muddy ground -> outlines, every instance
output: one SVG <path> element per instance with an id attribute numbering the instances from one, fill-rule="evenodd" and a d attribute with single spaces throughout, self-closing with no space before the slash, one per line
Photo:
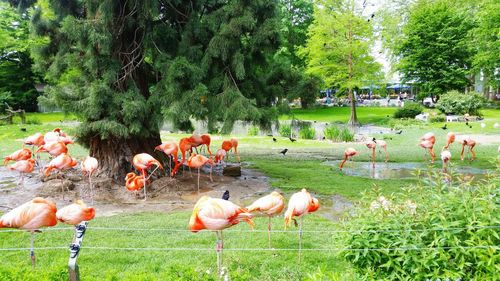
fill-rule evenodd
<path id="1" fill-rule="evenodd" d="M 109 179 L 97 178 L 92 178 L 94 207 L 98 216 L 108 216 L 125 213 L 132 213 L 150 211 L 166 212 L 184 210 L 191 210 L 200 196 L 207 195 L 213 197 L 220 197 L 227 189 L 230 193 L 230 200 L 241 206 L 247 206 L 256 199 L 274 190 L 269 183 L 269 178 L 258 172 L 248 169 L 243 165 L 240 177 L 223 176 L 221 170 L 214 170 L 212 183 L 210 180 L 208 168 L 200 173 L 200 195 L 197 191 L 197 170 L 186 171 L 175 178 L 162 177 L 151 182 L 147 187 L 147 200 L 144 202 L 144 194 L 142 190 L 136 194 L 127 190 L 124 185 L 117 184 Z M 87 204 L 91 205 L 90 191 L 88 178 L 84 177 L 78 169 L 67 170 L 61 178 L 54 174 L 44 178 L 38 170 L 24 176 L 23 184 L 18 183 L 20 178 L 18 173 L 9 171 L 4 167 L 0 167 L 0 212 L 6 212 L 38 196 L 46 198 L 56 202 L 57 206 L 64 206 L 77 199 L 83 199 Z M 320 198 L 322 205 L 321 214 L 330 219 L 337 219 L 354 205 L 340 196 Z"/>

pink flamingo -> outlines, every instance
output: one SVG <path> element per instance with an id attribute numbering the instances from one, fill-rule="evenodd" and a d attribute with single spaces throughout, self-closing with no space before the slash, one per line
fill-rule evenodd
<path id="1" fill-rule="evenodd" d="M 248 212 L 250 213 L 258 211 L 268 216 L 268 238 L 269 248 L 271 248 L 271 218 L 281 213 L 285 206 L 285 201 L 283 197 L 279 192 L 273 191 L 272 193 L 263 197 L 258 199 L 249 206 L 247 208 Z"/>
<path id="2" fill-rule="evenodd" d="M 354 156 L 358 154 L 358 152 L 353 148 L 347 148 L 344 152 L 344 158 L 342 162 L 341 162 L 339 167 L 341 171 L 342 170 L 345 163 L 347 161 L 353 157 Z"/>
<path id="3" fill-rule="evenodd" d="M 30 173 L 34 170 L 35 160 L 30 158 L 31 159 L 25 160 L 20 160 L 9 166 L 9 170 L 15 170 L 19 172 L 20 172 L 20 182 L 21 186 L 24 186 L 24 173 Z"/>
<path id="4" fill-rule="evenodd" d="M 455 141 L 455 134 L 452 132 L 450 132 L 447 134 L 446 143 L 442 150 L 447 149 L 448 149 L 451 144 Z"/>
<path id="5" fill-rule="evenodd" d="M 372 166 L 375 167 L 376 156 L 376 152 L 375 150 L 377 145 L 375 141 L 375 138 L 373 138 L 373 139 L 366 142 L 365 143 L 365 144 L 367 148 L 372 150 L 372 154 L 371 158 L 372 162 Z"/>
<path id="6" fill-rule="evenodd" d="M 222 147 L 220 147 L 228 153 L 230 150 L 234 149 L 234 153 L 237 158 L 238 162 L 240 162 L 240 157 L 239 157 L 237 149 L 238 145 L 238 140 L 235 138 L 230 138 L 232 139 L 228 140 L 222 142 Z M 229 158 L 229 154 L 227 154 L 227 158 Z"/>
<path id="7" fill-rule="evenodd" d="M 91 178 L 94 172 L 97 170 L 98 166 L 98 161 L 95 157 L 87 156 L 81 163 L 81 169 L 84 175 L 88 175 L 89 187 L 90 189 L 91 203 L 93 206 L 93 188 Z"/>
<path id="8" fill-rule="evenodd" d="M 476 142 L 469 137 L 468 136 L 464 136 L 461 142 L 462 146 L 461 153 L 461 159 L 463 162 L 464 158 L 464 149 L 466 145 L 468 148 L 468 152 L 470 152 L 472 154 L 471 161 L 474 161 L 475 159 L 475 154 L 474 150 L 473 150 L 476 144 Z"/>
<path id="9" fill-rule="evenodd" d="M 200 168 L 205 165 L 207 164 L 211 165 L 210 174 L 210 179 L 213 183 L 212 175 L 212 171 L 213 167 L 215 164 L 212 160 L 202 155 L 198 155 L 193 153 L 191 155 L 187 161 L 187 165 L 191 168 L 197 168 L 198 170 L 198 178 L 197 182 L 198 190 L 198 196 L 199 194 L 200 171 Z"/>
<path id="10" fill-rule="evenodd" d="M 54 203 L 45 199 L 38 197 L 18 207 L 3 215 L 0 219 L 0 228 L 15 228 L 27 230 L 31 232 L 31 240 L 30 255 L 32 262 L 32 266 L 35 267 L 34 241 L 35 237 L 35 232 L 39 230 L 42 227 L 48 227 L 55 226 L 57 223 L 56 215 L 57 209 Z"/>
<path id="11" fill-rule="evenodd" d="M 446 172 L 447 170 L 447 165 L 449 162 L 451 158 L 451 152 L 447 150 L 442 150 L 440 154 L 443 165 L 443 171 Z"/>
<path id="12" fill-rule="evenodd" d="M 133 164 L 136 169 L 141 173 L 144 179 L 144 196 L 145 196 L 144 200 L 147 200 L 146 183 L 149 178 L 148 176 L 147 178 L 146 170 L 153 165 L 156 166 L 155 171 L 154 169 L 150 176 L 155 172 L 157 168 L 163 169 L 161 163 L 150 155 L 146 153 L 142 153 L 134 156 L 133 160 Z"/>
<path id="13" fill-rule="evenodd" d="M 4 165 L 5 165 L 10 161 L 28 160 L 29 159 L 31 158 L 32 154 L 30 150 L 26 148 L 24 148 L 19 150 L 18 150 L 9 155 L 4 158 Z"/>
<path id="14" fill-rule="evenodd" d="M 155 147 L 155 150 L 160 150 L 164 152 L 168 157 L 169 155 L 169 167 L 171 176 L 173 176 L 172 173 L 172 167 L 171 163 L 172 157 L 176 166 L 177 165 L 179 161 L 178 160 L 178 147 L 177 143 L 173 142 L 165 142 Z"/>
<path id="15" fill-rule="evenodd" d="M 425 149 L 424 160 L 426 160 L 427 151 L 428 149 L 430 156 L 431 154 L 431 163 L 434 163 L 435 158 L 435 154 L 433 148 L 434 144 L 431 141 L 427 140 L 422 140 L 419 145 L 423 148 Z"/>
<path id="16" fill-rule="evenodd" d="M 83 221 L 87 221 L 92 220 L 95 216 L 95 212 L 94 208 L 88 207 L 86 205 L 82 200 L 76 200 L 76 202 L 62 208 L 57 211 L 56 216 L 60 222 L 72 225 L 78 225 Z"/>

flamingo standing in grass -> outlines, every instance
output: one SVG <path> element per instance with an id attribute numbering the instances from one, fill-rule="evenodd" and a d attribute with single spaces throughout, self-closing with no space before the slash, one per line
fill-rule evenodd
<path id="1" fill-rule="evenodd" d="M 9 166 L 9 170 L 15 170 L 19 172 L 20 172 L 20 185 L 24 187 L 24 173 L 30 173 L 34 170 L 35 160 L 30 158 L 31 159 L 25 160 L 20 160 Z"/>
<path id="2" fill-rule="evenodd" d="M 9 161 L 14 161 L 27 160 L 31 158 L 32 154 L 30 150 L 26 148 L 24 148 L 19 150 L 18 150 L 9 155 L 4 158 L 4 162 L 5 166 Z"/>
<path id="3" fill-rule="evenodd" d="M 256 211 L 260 212 L 268 216 L 268 238 L 269 248 L 271 248 L 271 219 L 272 217 L 280 214 L 284 208 L 285 204 L 284 198 L 279 192 L 273 191 L 272 193 L 257 200 L 247 207 L 247 211 L 251 213 Z"/>
<path id="4" fill-rule="evenodd" d="M 295 219 L 292 217 L 300 217 L 299 232 L 299 263 L 301 260 L 302 234 L 302 230 L 303 220 L 304 215 L 314 212 L 319 209 L 320 205 L 318 199 L 312 197 L 308 191 L 304 187 L 300 192 L 294 193 L 291 197 L 289 201 L 287 210 L 285 213 L 285 230 L 292 220 L 296 223 Z"/>
<path id="5" fill-rule="evenodd" d="M 341 162 L 339 167 L 341 171 L 342 170 L 344 165 L 347 160 L 352 159 L 350 158 L 358 154 L 358 152 L 353 148 L 347 148 L 344 152 L 344 158 L 342 162 Z"/>
<path id="6" fill-rule="evenodd" d="M 76 200 L 76 202 L 62 208 L 57 211 L 56 216 L 60 222 L 72 225 L 78 225 L 83 221 L 87 221 L 92 220 L 95 216 L 95 210 L 91 207 L 87 207 L 85 203 L 81 200 Z"/>
<path id="7" fill-rule="evenodd" d="M 171 163 L 172 159 L 173 158 L 175 165 L 177 165 L 179 161 L 178 160 L 178 147 L 177 143 L 173 142 L 165 142 L 155 147 L 155 150 L 160 150 L 164 152 L 169 158 L 169 164 L 170 174 L 172 174 L 172 167 Z"/>
<path id="8" fill-rule="evenodd" d="M 217 254 L 218 276 L 221 277 L 223 244 L 223 239 L 222 230 L 237 224 L 242 221 L 247 222 L 253 230 L 254 224 L 252 220 L 253 216 L 247 209 L 240 207 L 229 201 L 221 199 L 208 197 L 209 196 L 202 196 L 195 205 L 189 222 L 189 230 L 195 233 L 204 229 L 215 231 L 217 236 L 216 250 Z"/>
<path id="9" fill-rule="evenodd" d="M 428 150 L 431 157 L 431 163 L 434 163 L 435 158 L 435 154 L 433 149 L 433 145 L 434 146 L 432 142 L 428 140 L 424 140 L 420 141 L 420 146 L 425 149 L 424 159 L 426 160 L 427 150 Z"/>
<path id="10" fill-rule="evenodd" d="M 381 146 L 379 147 L 383 148 L 385 155 L 386 158 L 385 162 L 388 162 L 389 160 L 389 156 L 387 150 L 387 145 L 386 141 L 382 140 L 377 140 L 374 138 L 373 137 L 373 141 L 376 142 L 377 146 Z"/>
<path id="11" fill-rule="evenodd" d="M 197 168 L 198 170 L 197 186 L 198 190 L 198 196 L 199 194 L 200 171 L 200 168 L 205 165 L 207 164 L 211 165 L 210 172 L 210 179 L 213 183 L 212 175 L 212 171 L 213 167 L 215 164 L 212 160 L 202 155 L 198 155 L 193 153 L 189 158 L 187 161 L 187 165 L 191 168 Z"/>
<path id="12" fill-rule="evenodd" d="M 56 157 L 64 153 L 67 153 L 68 149 L 65 143 L 61 141 L 55 141 L 47 143 L 47 142 L 36 151 L 36 153 L 42 152 L 46 152 L 50 154 L 51 156 Z"/>
<path id="13" fill-rule="evenodd" d="M 448 149 L 451 144 L 455 141 L 455 134 L 452 132 L 450 132 L 447 134 L 446 143 L 442 150 Z"/>
<path id="14" fill-rule="evenodd" d="M 476 142 L 469 137 L 465 135 L 461 142 L 462 146 L 461 153 L 461 159 L 463 162 L 464 158 L 464 150 L 466 145 L 468 148 L 468 154 L 469 152 L 472 154 L 471 161 L 475 160 L 475 154 L 474 150 L 473 150 L 476 144 Z"/>
<path id="15" fill-rule="evenodd" d="M 449 162 L 451 159 L 451 152 L 447 150 L 442 150 L 440 154 L 443 165 L 443 171 L 446 172 L 447 170 L 447 166 Z"/>
<path id="16" fill-rule="evenodd" d="M 136 169 L 140 172 L 145 180 L 144 183 L 144 200 L 146 200 L 147 199 L 146 182 L 149 178 L 146 173 L 147 169 L 151 167 L 153 165 L 157 167 L 153 170 L 153 171 L 150 176 L 155 172 L 157 168 L 163 169 L 161 163 L 150 155 L 146 153 L 142 153 L 134 156 L 133 160 L 133 164 Z"/>
<path id="17" fill-rule="evenodd" d="M 15 228 L 27 230 L 31 232 L 31 238 L 30 255 L 32 262 L 32 266 L 35 267 L 34 241 L 35 237 L 35 232 L 39 230 L 42 227 L 49 227 L 57 224 L 56 214 L 57 210 L 56 205 L 52 202 L 38 197 L 18 207 L 3 215 L 0 219 L 0 228 Z"/>
<path id="18" fill-rule="evenodd" d="M 375 167 L 376 156 L 376 152 L 375 150 L 377 145 L 375 141 L 375 138 L 373 138 L 373 139 L 366 142 L 365 143 L 365 144 L 367 148 L 372 150 L 372 154 L 371 158 L 372 162 L 372 166 Z"/>
<path id="19" fill-rule="evenodd" d="M 96 158 L 89 156 L 87 156 L 81 163 L 81 169 L 84 175 L 87 175 L 88 177 L 90 191 L 91 201 L 92 206 L 93 204 L 93 188 L 91 178 L 94 172 L 97 170 L 98 166 L 98 162 Z"/>
<path id="20" fill-rule="evenodd" d="M 236 157 L 237 157 L 237 161 L 240 162 L 240 157 L 239 157 L 237 149 L 238 145 L 238 141 L 236 138 L 232 138 L 229 140 L 223 141 L 222 144 L 222 149 L 226 151 L 227 155 L 227 158 L 229 158 L 229 156 L 228 152 L 233 149 L 235 151 L 233 151 Z"/>

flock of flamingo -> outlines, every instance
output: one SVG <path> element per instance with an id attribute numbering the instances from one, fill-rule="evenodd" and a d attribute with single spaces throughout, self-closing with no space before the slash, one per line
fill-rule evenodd
<path id="1" fill-rule="evenodd" d="M 424 160 L 427 161 L 427 154 L 430 154 L 430 161 L 433 165 L 435 161 L 435 156 L 434 147 L 436 140 L 435 133 L 429 132 L 419 139 L 419 146 L 425 149 Z M 379 147 L 383 148 L 385 153 L 385 162 L 389 162 L 389 157 L 387 151 L 387 143 L 382 140 L 373 139 L 365 142 L 366 147 L 372 151 L 371 160 L 373 168 L 375 167 L 376 157 L 376 148 Z M 446 171 L 448 163 L 451 159 L 451 153 L 449 150 L 449 146 L 454 142 L 456 137 L 453 132 L 448 132 L 446 139 L 446 143 L 443 147 L 440 154 L 443 165 L 443 170 Z M 476 146 L 476 141 L 467 136 L 463 136 L 459 143 L 462 145 L 460 157 L 463 162 L 465 147 L 468 148 L 467 154 L 471 154 L 470 160 L 473 161 L 475 157 L 474 147 Z M 348 160 L 352 161 L 352 157 L 360 154 L 354 148 L 350 147 L 344 151 L 344 157 L 339 166 L 341 171 Z M 500 152 L 500 146 L 499 148 L 499 154 Z"/>

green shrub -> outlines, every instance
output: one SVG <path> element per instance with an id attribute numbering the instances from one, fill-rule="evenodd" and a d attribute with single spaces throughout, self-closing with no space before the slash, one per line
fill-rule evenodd
<path id="1" fill-rule="evenodd" d="M 394 118 L 399 118 L 397 119 L 406 118 L 414 118 L 423 111 L 423 107 L 418 103 L 409 102 L 405 102 L 404 107 L 398 109 L 394 114 Z"/>
<path id="2" fill-rule="evenodd" d="M 341 127 L 337 126 L 331 125 L 327 127 L 326 127 L 324 131 L 325 138 L 338 142 L 350 142 L 354 140 L 354 135 L 348 128 L 344 126 Z"/>
<path id="3" fill-rule="evenodd" d="M 336 141 L 339 139 L 340 131 L 339 127 L 337 126 L 331 125 L 327 127 L 326 127 L 324 131 L 325 138 L 330 139 L 328 140 Z"/>
<path id="4" fill-rule="evenodd" d="M 347 142 L 352 142 L 354 139 L 354 135 L 347 127 L 343 127 L 340 132 L 340 141 Z"/>
<path id="5" fill-rule="evenodd" d="M 249 136 L 255 136 L 259 135 L 259 127 L 255 126 L 253 126 L 249 128 L 247 134 Z"/>
<path id="6" fill-rule="evenodd" d="M 446 120 L 446 116 L 442 114 L 438 114 L 440 115 L 432 116 L 432 114 L 429 118 L 429 121 L 432 123 L 438 123 L 445 122 Z"/>
<path id="7" fill-rule="evenodd" d="M 484 100 L 482 96 L 478 93 L 461 93 L 457 91 L 451 91 L 443 95 L 442 95 L 436 105 L 439 110 L 448 115 L 453 114 L 461 114 L 480 115 L 479 110 L 484 104 Z"/>
<path id="8" fill-rule="evenodd" d="M 290 137 L 291 133 L 291 125 L 287 124 L 280 124 L 279 131 L 280 136 L 286 137 Z"/>
<path id="9" fill-rule="evenodd" d="M 37 118 L 31 118 L 27 119 L 26 123 L 28 124 L 35 125 L 40 125 L 43 123 Z"/>
<path id="10" fill-rule="evenodd" d="M 497 170 L 488 181 L 481 182 L 475 186 L 470 183 L 457 180 L 461 184 L 455 185 L 448 184 L 443 177 L 434 175 L 429 183 L 432 186 L 417 186 L 394 195 L 390 198 L 384 198 L 378 194 L 367 201 L 375 199 L 371 204 L 367 203 L 356 212 L 356 217 L 349 222 L 350 228 L 346 248 L 355 249 L 376 249 L 374 250 L 344 251 L 343 255 L 353 266 L 357 272 L 367 280 L 493 280 L 498 271 L 499 251 L 488 246 L 500 244 L 500 239 L 497 228 L 491 227 L 500 225 L 500 218 L 497 213 L 500 202 L 498 198 L 500 182 Z"/>
<path id="11" fill-rule="evenodd" d="M 314 139 L 315 135 L 315 130 L 314 128 L 309 126 L 310 127 L 304 126 L 299 131 L 299 137 L 302 139 Z"/>

